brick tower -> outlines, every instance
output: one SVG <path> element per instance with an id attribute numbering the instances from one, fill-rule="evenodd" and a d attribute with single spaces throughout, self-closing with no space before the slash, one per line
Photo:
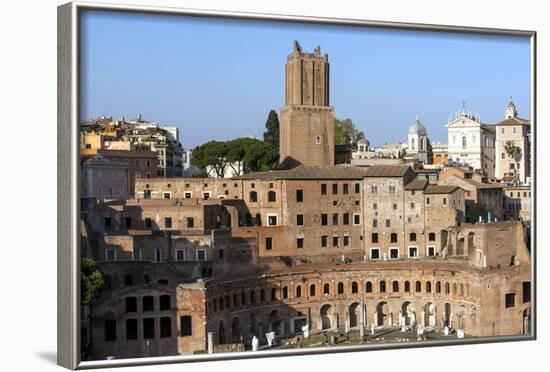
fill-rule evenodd
<path id="1" fill-rule="evenodd" d="M 286 66 L 286 84 L 285 105 L 281 110 L 280 139 L 280 163 L 289 157 L 306 165 L 328 166 L 334 164 L 334 116 L 333 109 L 329 104 L 329 66 L 327 53 L 321 56 L 320 47 L 315 48 L 314 53 L 303 52 L 299 43 L 295 40 L 293 52 L 288 56 Z"/>

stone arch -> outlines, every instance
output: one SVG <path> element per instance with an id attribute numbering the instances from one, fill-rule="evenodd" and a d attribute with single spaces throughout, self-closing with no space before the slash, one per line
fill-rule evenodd
<path id="1" fill-rule="evenodd" d="M 349 306 L 349 327 L 352 328 L 358 327 L 360 318 L 360 304 L 356 302 L 355 302 L 350 305 Z"/>
<path id="2" fill-rule="evenodd" d="M 465 247 L 464 249 L 465 242 L 465 238 L 462 236 L 458 238 L 456 248 L 456 255 L 461 256 L 463 256 L 465 253 Z"/>
<path id="3" fill-rule="evenodd" d="M 241 338 L 241 334 L 240 321 L 239 317 L 235 316 L 232 320 L 231 327 L 232 343 L 239 343 Z"/>
<path id="4" fill-rule="evenodd" d="M 278 310 L 274 310 L 270 313 L 269 318 L 269 330 L 274 332 L 276 336 L 282 336 L 284 332 L 284 322 L 281 318 L 279 313 Z"/>
<path id="5" fill-rule="evenodd" d="M 445 303 L 444 305 L 443 324 L 444 327 L 450 327 L 451 325 L 451 307 L 450 303 Z"/>
<path id="6" fill-rule="evenodd" d="M 326 330 L 331 329 L 332 325 L 332 311 L 333 313 L 332 307 L 330 304 L 326 304 L 321 307 L 320 312 L 320 326 L 321 330 Z"/>
<path id="7" fill-rule="evenodd" d="M 376 309 L 376 314 L 375 319 L 377 327 L 378 326 L 382 326 L 386 325 L 387 322 L 390 326 L 391 324 L 391 310 L 389 305 L 386 301 L 382 301 L 377 304 Z"/>
<path id="8" fill-rule="evenodd" d="M 218 343 L 221 344 L 225 344 L 225 328 L 224 321 L 222 320 L 220 320 L 218 327 Z"/>
<path id="9" fill-rule="evenodd" d="M 411 302 L 410 301 L 406 301 L 402 304 L 401 313 L 403 317 L 401 321 L 403 321 L 405 325 L 411 325 L 416 324 L 416 314 L 415 309 Z"/>
<path id="10" fill-rule="evenodd" d="M 424 307 L 424 325 L 427 326 L 432 327 L 436 327 L 437 321 L 436 307 L 432 302 L 428 302 Z"/>

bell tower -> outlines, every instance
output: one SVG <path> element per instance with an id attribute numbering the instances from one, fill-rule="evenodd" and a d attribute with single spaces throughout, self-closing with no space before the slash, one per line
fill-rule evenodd
<path id="1" fill-rule="evenodd" d="M 295 40 L 293 51 L 287 58 L 285 80 L 285 105 L 281 110 L 280 139 L 280 163 L 289 157 L 303 164 L 322 166 L 334 165 L 334 114 L 333 109 L 329 104 L 329 66 L 327 54 L 321 55 L 320 46 L 316 47 L 313 53 L 303 52 L 299 43 Z"/>

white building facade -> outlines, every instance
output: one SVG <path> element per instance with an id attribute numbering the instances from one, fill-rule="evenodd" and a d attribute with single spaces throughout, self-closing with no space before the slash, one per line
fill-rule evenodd
<path id="1" fill-rule="evenodd" d="M 462 111 L 457 113 L 449 119 L 446 126 L 448 130 L 448 157 L 449 165 L 454 166 L 469 166 L 476 170 L 480 171 L 487 177 L 492 178 L 495 174 L 495 126 L 492 125 L 482 124 L 479 116 L 466 111 L 464 105 Z"/>

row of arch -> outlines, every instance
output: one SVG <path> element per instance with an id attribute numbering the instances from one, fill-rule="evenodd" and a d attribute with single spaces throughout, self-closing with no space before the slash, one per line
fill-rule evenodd
<path id="1" fill-rule="evenodd" d="M 371 281 L 366 281 L 362 287 L 358 281 L 352 281 L 347 289 L 343 281 L 337 282 L 334 289 L 329 282 L 318 287 L 317 284 L 299 284 L 294 287 L 294 293 L 291 293 L 292 286 L 284 285 L 281 287 L 272 287 L 267 290 L 262 288 L 259 292 L 259 298 L 256 289 L 244 290 L 237 293 L 236 292 L 215 298 L 207 302 L 207 314 L 237 307 L 251 305 L 258 303 L 297 299 L 307 297 L 328 296 L 332 295 L 387 294 L 404 293 L 441 294 L 464 297 L 470 296 L 470 288 L 469 284 L 444 281 L 427 281 L 423 282 L 419 280 L 414 281 L 410 280 L 398 281 L 400 280 L 381 280 L 377 282 Z M 364 291 L 359 290 L 364 287 Z"/>

